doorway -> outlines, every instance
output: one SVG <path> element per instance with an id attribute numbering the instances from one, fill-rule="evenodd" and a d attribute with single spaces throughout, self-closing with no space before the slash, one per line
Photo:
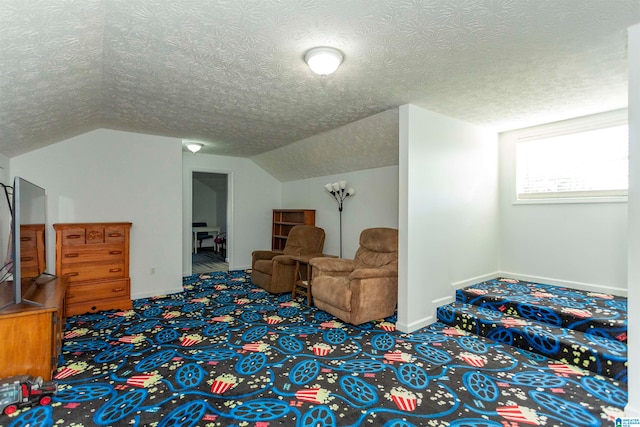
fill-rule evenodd
<path id="1" fill-rule="evenodd" d="M 194 231 L 192 235 L 192 274 L 200 274 L 221 271 L 228 271 L 229 267 L 228 260 L 229 260 L 228 251 L 229 241 L 228 237 L 229 179 L 228 175 L 223 173 L 201 172 L 193 171 L 192 176 L 192 231 L 194 226 L 204 227 L 204 231 L 200 232 Z"/>

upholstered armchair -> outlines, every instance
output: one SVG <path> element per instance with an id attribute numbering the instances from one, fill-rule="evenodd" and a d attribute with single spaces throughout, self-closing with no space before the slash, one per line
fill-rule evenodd
<path id="1" fill-rule="evenodd" d="M 325 233 L 322 228 L 308 225 L 299 225 L 292 228 L 289 234 L 283 251 L 257 250 L 252 253 L 252 282 L 257 285 L 272 293 L 291 292 L 295 273 L 295 263 L 290 256 L 314 254 L 321 256 L 324 247 Z"/>
<path id="2" fill-rule="evenodd" d="M 348 323 L 357 325 L 370 321 L 387 317 L 394 314 L 397 305 L 398 243 L 398 230 L 389 228 L 370 228 L 362 231 L 360 237 L 360 245 L 353 260 L 338 258 L 314 258 L 309 262 L 313 268 L 312 286 L 311 290 L 315 306 Z"/>

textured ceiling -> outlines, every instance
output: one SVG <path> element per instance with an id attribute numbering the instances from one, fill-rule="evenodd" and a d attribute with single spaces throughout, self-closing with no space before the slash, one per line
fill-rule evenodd
<path id="1" fill-rule="evenodd" d="M 399 165 L 399 110 L 394 108 L 305 139 L 252 157 L 251 159 L 272 175 L 282 182 L 387 166 Z"/>
<path id="2" fill-rule="evenodd" d="M 277 168 L 277 155 L 266 153 L 277 148 L 282 158 L 309 160 L 315 146 L 308 138 L 319 138 L 321 146 L 330 147 L 331 131 L 344 125 L 408 103 L 500 131 L 627 106 L 626 27 L 640 21 L 640 0 L 219 0 L 1 0 L 0 5 L 0 153 L 12 157 L 96 128 L 107 128 L 201 140 L 206 144 L 205 153 L 256 158 L 258 163 Z M 335 75 L 323 79 L 311 73 L 302 60 L 305 50 L 325 44 L 343 50 L 346 60 Z M 361 163 L 379 166 L 389 162 L 386 140 L 378 148 L 361 133 L 367 130 L 355 125 L 339 135 L 349 138 L 351 156 L 362 156 Z M 316 174 L 353 171 L 353 163 L 338 171 L 316 170 Z M 285 157 L 282 147 L 296 142 Z"/>

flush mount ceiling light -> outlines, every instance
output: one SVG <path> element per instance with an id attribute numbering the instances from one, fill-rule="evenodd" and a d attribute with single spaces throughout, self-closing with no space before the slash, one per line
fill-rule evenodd
<path id="1" fill-rule="evenodd" d="M 201 149 L 203 148 L 204 144 L 200 143 L 192 142 L 188 142 L 185 144 L 188 150 L 195 154 L 197 152 Z"/>
<path id="2" fill-rule="evenodd" d="M 339 50 L 328 47 L 316 47 L 306 52 L 304 59 L 305 61 L 313 72 L 319 75 L 324 76 L 334 73 L 342 62 L 343 60 L 343 54 Z"/>

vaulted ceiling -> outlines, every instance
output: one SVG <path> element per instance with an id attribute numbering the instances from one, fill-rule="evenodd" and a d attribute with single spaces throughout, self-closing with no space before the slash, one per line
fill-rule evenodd
<path id="1" fill-rule="evenodd" d="M 331 131 L 352 122 L 410 103 L 453 117 L 501 131 L 627 106 L 626 27 L 640 21 L 640 0 L 152 0 L 1 0 L 0 5 L 0 153 L 12 157 L 99 127 L 204 141 L 204 153 L 248 157 L 257 156 Z M 303 61 L 304 52 L 315 46 L 333 46 L 344 52 L 345 61 L 336 74 L 323 78 L 312 74 Z M 354 137 L 350 151 L 381 164 L 369 137 Z M 303 150 L 294 155 L 303 158 L 310 153 Z"/>

